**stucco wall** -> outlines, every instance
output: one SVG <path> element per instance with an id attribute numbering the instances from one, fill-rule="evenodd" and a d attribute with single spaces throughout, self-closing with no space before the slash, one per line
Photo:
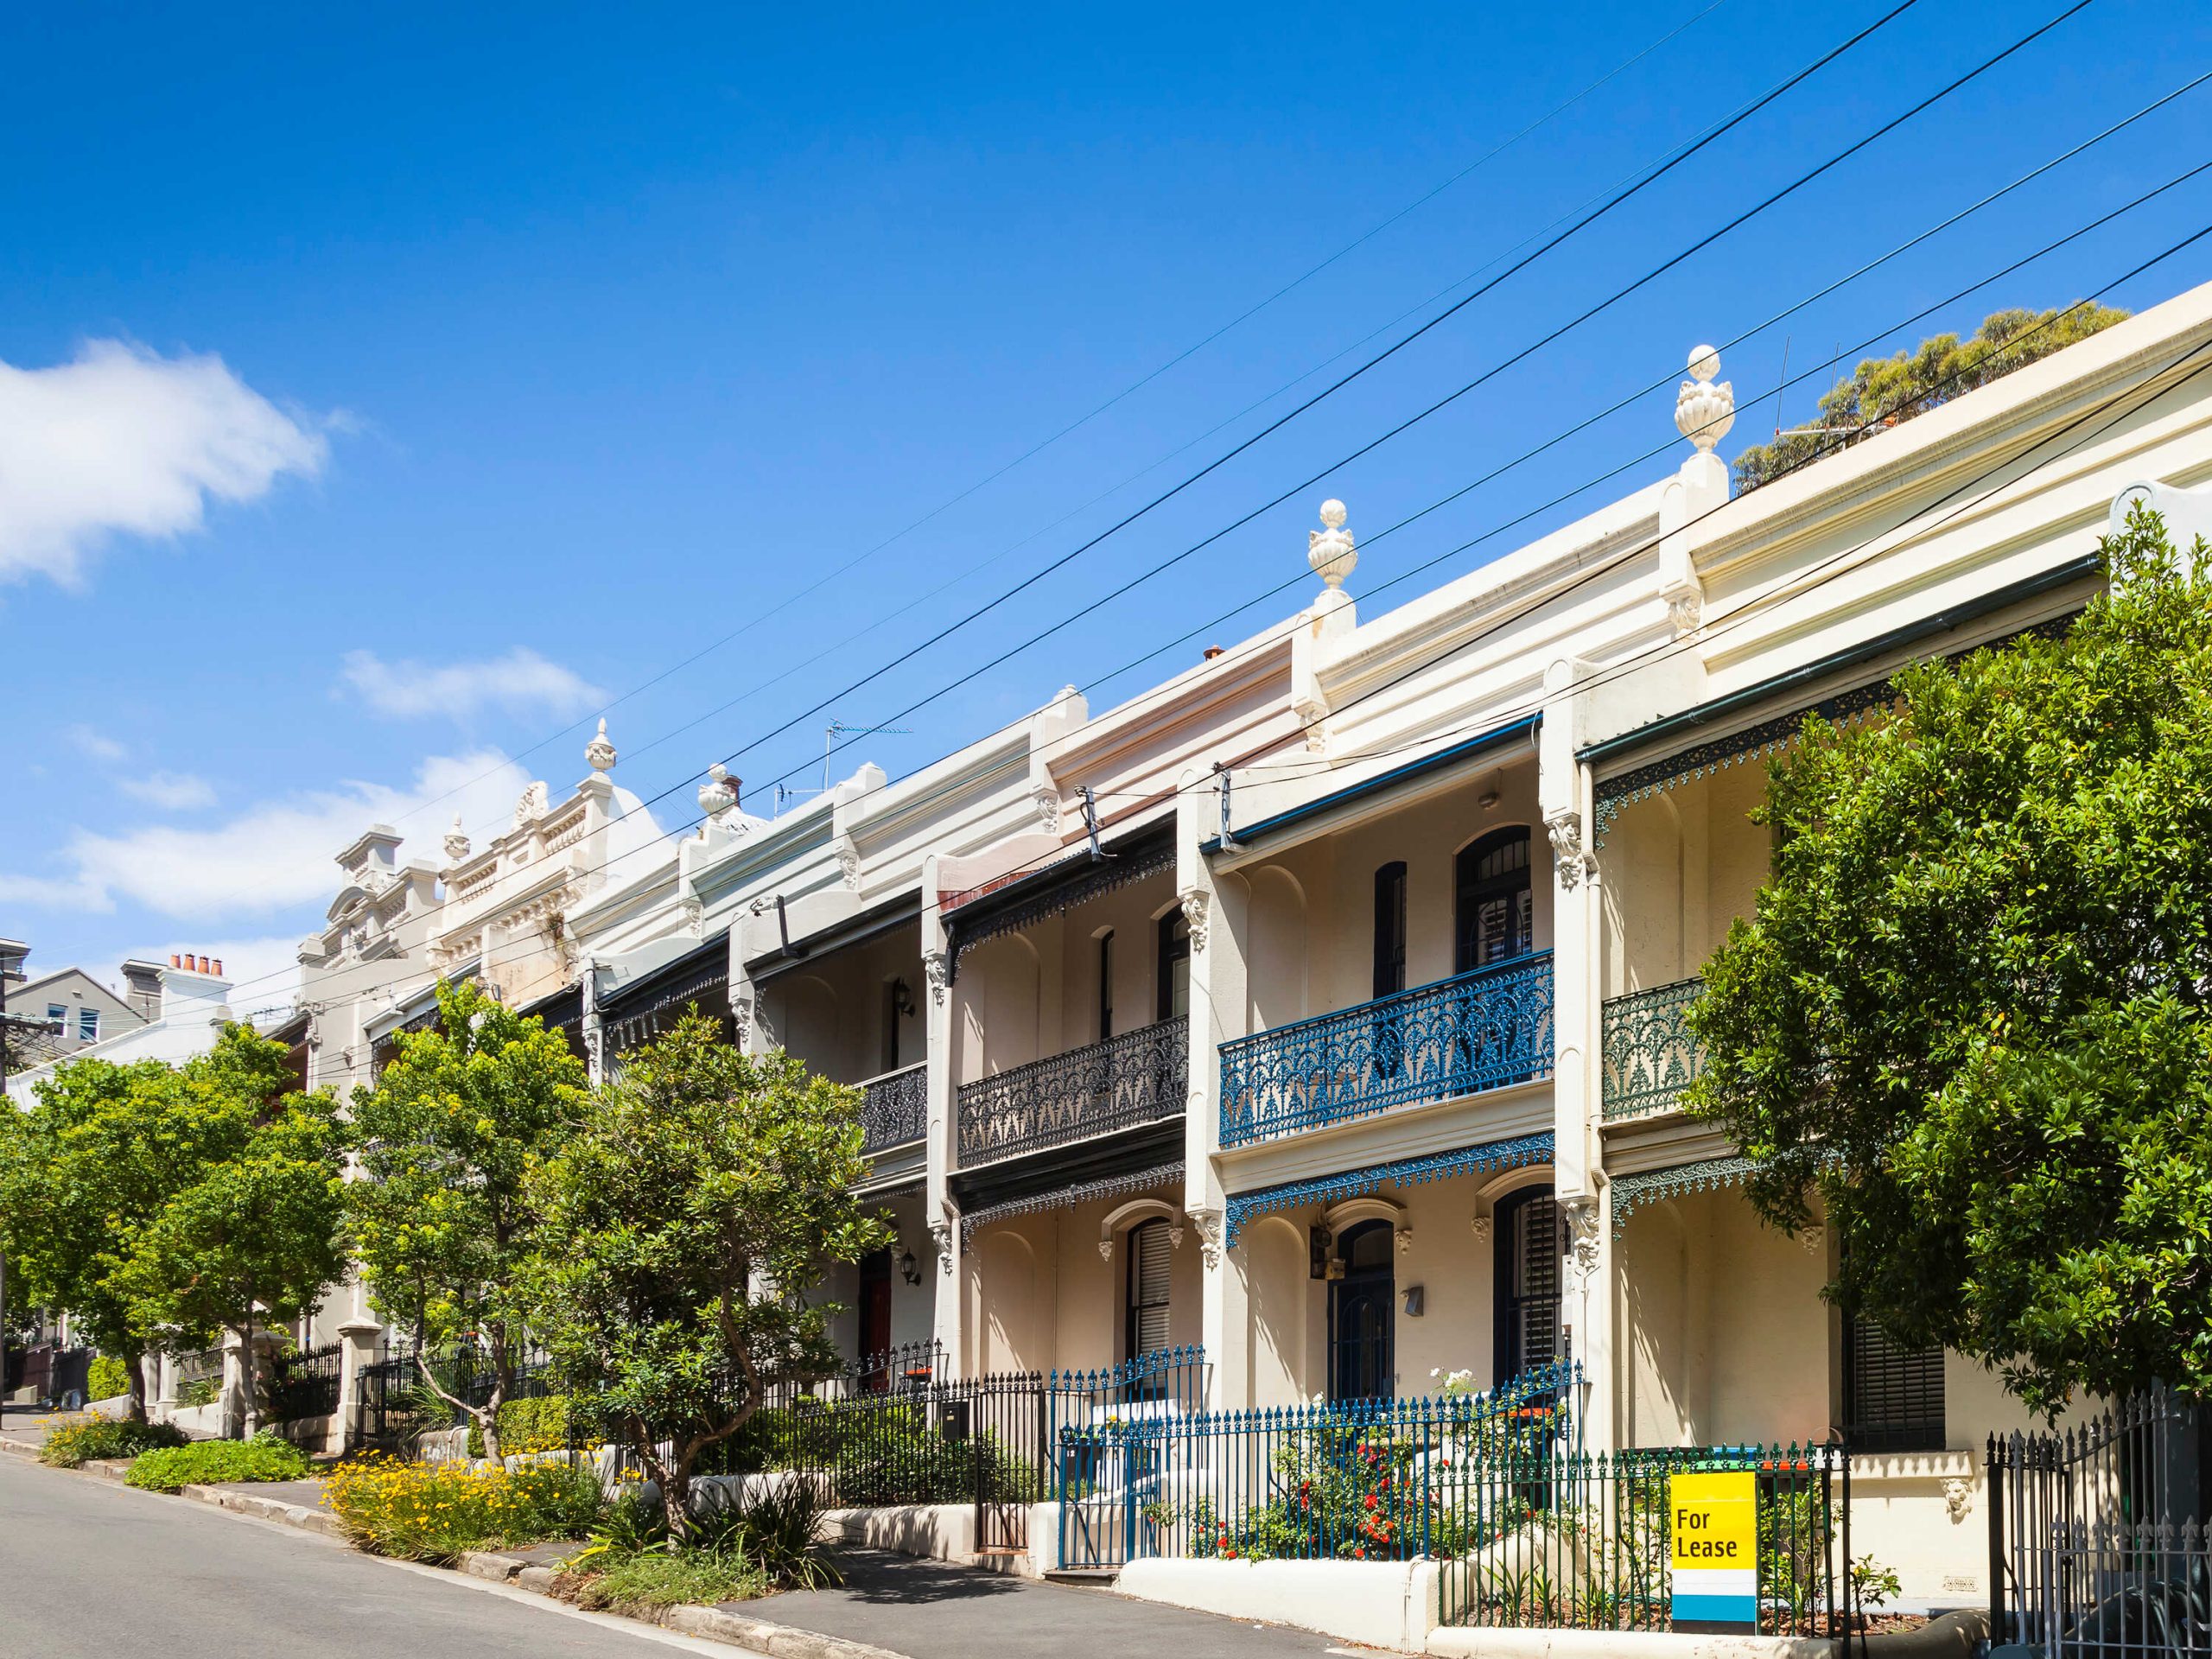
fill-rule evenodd
<path id="1" fill-rule="evenodd" d="M 1099 1253 L 1101 1226 L 1126 1200 L 1115 1198 L 1007 1219 L 982 1227 L 969 1243 L 961 1260 L 969 1370 L 982 1372 L 1084 1369 L 1112 1365 L 1128 1357 L 1123 1326 L 1128 1256 L 1125 1224 L 1116 1230 L 1110 1261 Z M 1170 1274 L 1170 1341 L 1178 1345 L 1201 1342 L 1201 1258 L 1197 1230 L 1185 1224 Z M 1165 1192 L 1149 1196 L 1172 1205 L 1179 1194 Z"/>

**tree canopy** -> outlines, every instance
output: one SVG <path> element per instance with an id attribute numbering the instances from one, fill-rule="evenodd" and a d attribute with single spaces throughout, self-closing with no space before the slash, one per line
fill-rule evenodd
<path id="1" fill-rule="evenodd" d="M 1747 491 L 1824 454 L 1927 411 L 2123 321 L 2129 312 L 2090 302 L 2078 302 L 2062 310 L 2006 309 L 1990 314 L 1967 340 L 1948 333 L 1930 336 L 1911 352 L 1860 360 L 1851 379 L 1840 383 L 1821 397 L 1815 418 L 1802 430 L 1743 450 L 1732 463 L 1736 489 Z"/>
<path id="2" fill-rule="evenodd" d="M 154 1059 L 123 1065 L 96 1058 L 70 1062 L 35 1085 L 36 1103 L 29 1110 L 0 1112 L 0 1247 L 8 1256 L 11 1305 L 64 1309 L 100 1350 L 125 1360 L 130 1375 L 133 1414 L 143 1418 L 145 1402 L 141 1359 L 162 1330 L 162 1321 L 124 1272 L 148 1234 L 175 1199 L 246 1147 L 257 1121 L 289 1084 L 283 1049 L 240 1025 L 224 1031 L 211 1052 L 177 1068 Z"/>
<path id="3" fill-rule="evenodd" d="M 838 1366 L 825 1308 L 806 1300 L 825 1270 L 888 1241 L 888 1231 L 852 1194 L 864 1171 L 857 1090 L 809 1076 L 801 1062 L 782 1053 L 753 1058 L 720 1041 L 717 1026 L 694 1008 L 662 1038 L 626 1055 L 620 1074 L 599 1089 L 570 1141 L 533 1172 L 530 1185 L 546 1243 L 536 1263 L 533 1322 L 570 1384 L 572 1409 L 622 1435 L 659 1484 L 671 1532 L 686 1532 L 690 1472 L 701 1451 L 737 1433 L 778 1382 L 827 1376 Z"/>
<path id="4" fill-rule="evenodd" d="M 260 1402 L 255 1329 L 274 1327 L 308 1312 L 344 1271 L 340 1234 L 342 1159 L 347 1133 L 328 1094 L 283 1092 L 291 1083 L 282 1046 L 232 1026 L 224 1039 L 252 1064 L 235 1080 L 245 1085 L 226 1098 L 243 1131 L 223 1156 L 208 1160 L 145 1227 L 112 1277 L 142 1331 L 162 1330 L 180 1341 L 202 1340 L 221 1330 L 239 1335 L 249 1367 L 242 1406 L 246 1433 L 256 1429 Z M 276 1090 L 262 1091 L 260 1073 L 273 1063 Z M 187 1064 L 187 1084 L 200 1084 Z"/>
<path id="5" fill-rule="evenodd" d="M 1801 741 L 1773 763 L 1764 810 L 1778 841 L 1770 878 L 1711 964 L 1692 1025 L 1707 1050 L 1689 1109 L 1724 1124 L 1758 1167 L 1749 1193 L 1765 1219 L 1789 1229 L 1808 1222 L 1816 1194 L 1841 1248 L 1831 1296 L 1909 1341 L 1942 1344 L 1993 1365 L 2031 1406 L 2053 1410 L 2074 1390 L 2116 1395 L 2160 1381 L 2200 1395 L 2212 1391 L 2212 595 L 2202 542 L 2177 565 L 2157 518 L 2140 511 L 2105 548 L 2112 583 L 2066 631 L 1904 671 L 1890 711 L 1854 728 L 1808 721 Z"/>
<path id="6" fill-rule="evenodd" d="M 429 1385 L 477 1419 L 489 1457 L 499 1457 L 498 1408 L 512 1389 L 524 1318 L 518 1296 L 524 1262 L 537 1242 L 524 1178 L 531 1161 L 550 1154 L 568 1126 L 585 1116 L 587 1074 L 562 1037 L 536 1018 L 514 1014 L 472 984 L 439 985 L 440 1027 L 401 1037 L 397 1057 L 372 1086 L 357 1091 L 353 1109 L 362 1179 L 347 1186 L 350 1238 L 378 1309 L 417 1333 L 419 1360 Z M 465 1339 L 479 1343 L 493 1382 L 483 1399 L 462 1400 L 448 1391 L 430 1364 L 430 1352 Z"/>

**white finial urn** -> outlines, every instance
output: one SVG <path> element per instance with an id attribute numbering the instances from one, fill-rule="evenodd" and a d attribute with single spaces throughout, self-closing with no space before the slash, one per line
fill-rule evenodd
<path id="1" fill-rule="evenodd" d="M 1357 559 L 1353 534 L 1343 528 L 1347 516 L 1345 506 L 1339 499 L 1331 499 L 1323 503 L 1319 514 L 1325 530 L 1309 531 L 1308 563 L 1315 574 L 1320 576 L 1330 589 L 1338 590 L 1357 566 Z"/>
<path id="2" fill-rule="evenodd" d="M 611 771 L 615 766 L 619 754 L 607 735 L 607 721 L 603 716 L 598 721 L 597 734 L 588 746 L 584 755 L 593 772 L 602 773 Z"/>
<path id="3" fill-rule="evenodd" d="M 701 810 L 714 824 L 720 825 L 727 815 L 739 804 L 739 781 L 731 777 L 726 766 L 717 761 L 709 769 L 708 780 L 699 789 L 697 798 Z"/>
<path id="4" fill-rule="evenodd" d="M 1732 426 L 1734 416 L 1732 386 L 1729 382 L 1714 382 L 1720 365 L 1718 352 L 1711 346 L 1700 345 L 1690 352 L 1687 368 L 1691 378 L 1683 382 L 1679 389 L 1675 419 L 1679 431 L 1702 454 L 1710 454 Z"/>
<path id="5" fill-rule="evenodd" d="M 472 843 L 465 831 L 461 816 L 456 813 L 442 844 L 448 861 L 457 864 L 467 859 L 471 855 Z"/>

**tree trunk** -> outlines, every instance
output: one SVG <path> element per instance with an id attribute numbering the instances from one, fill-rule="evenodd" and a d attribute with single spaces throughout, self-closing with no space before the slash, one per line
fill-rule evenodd
<path id="1" fill-rule="evenodd" d="M 505 1381 L 495 1373 L 490 1396 L 486 1406 L 475 1413 L 479 1422 L 486 1460 L 495 1467 L 502 1466 L 503 1450 L 498 1425 L 499 1413 L 505 1397 L 506 1386 Z"/>
<path id="2" fill-rule="evenodd" d="M 149 1421 L 146 1394 L 145 1369 L 145 1355 L 143 1349 L 126 1351 L 122 1357 L 126 1366 L 129 1401 L 128 1414 L 130 1421 L 143 1424 Z"/>

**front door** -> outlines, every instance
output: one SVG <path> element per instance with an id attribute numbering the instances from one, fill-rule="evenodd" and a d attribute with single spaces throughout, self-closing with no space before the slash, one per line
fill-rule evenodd
<path id="1" fill-rule="evenodd" d="M 1332 1400 L 1389 1399 L 1395 1393 L 1395 1277 L 1393 1259 L 1394 1230 L 1389 1222 L 1376 1219 L 1349 1227 L 1338 1241 L 1338 1255 L 1343 1274 L 1330 1285 L 1330 1395 Z"/>
<path id="2" fill-rule="evenodd" d="M 888 1247 L 867 1253 L 859 1262 L 859 1347 L 863 1383 L 869 1392 L 882 1392 L 891 1386 L 887 1356 L 891 1346 L 891 1260 Z"/>

